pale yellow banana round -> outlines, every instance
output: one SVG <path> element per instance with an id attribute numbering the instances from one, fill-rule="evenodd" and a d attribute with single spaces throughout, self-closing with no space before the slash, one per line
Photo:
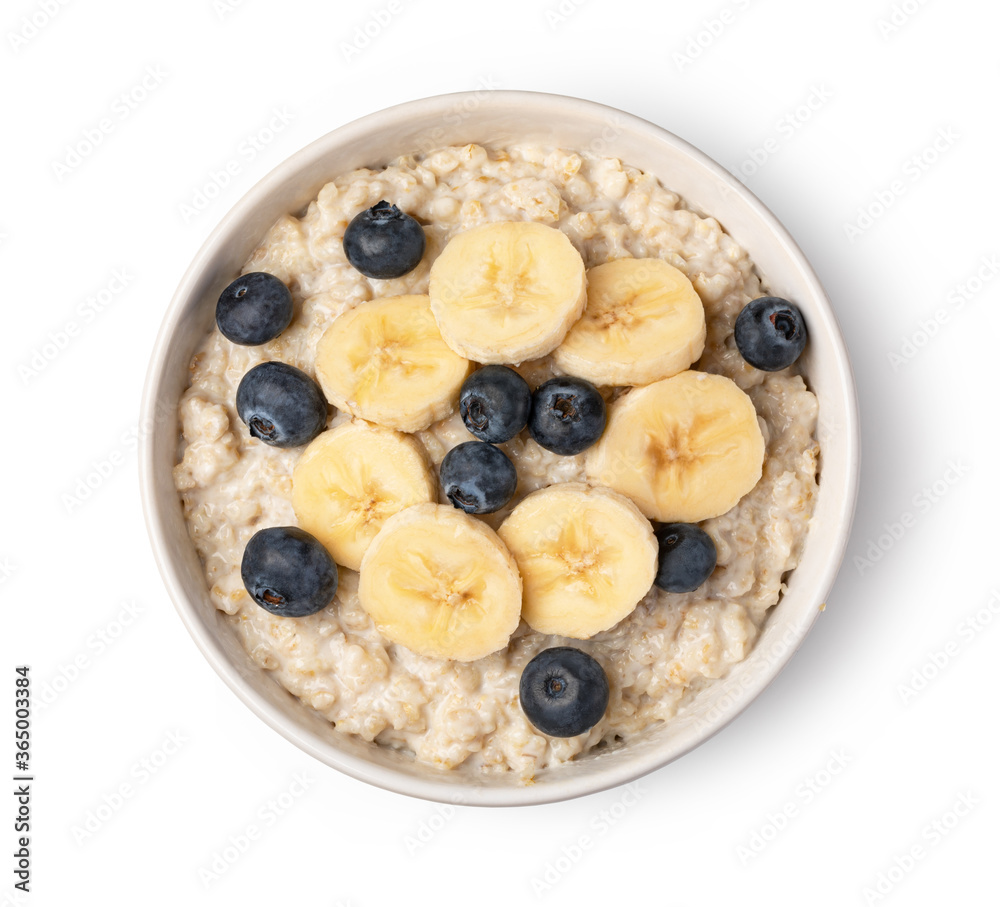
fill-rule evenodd
<path id="1" fill-rule="evenodd" d="M 419 444 L 414 438 L 399 432 L 359 422 L 348 422 L 320 434 L 305 448 L 294 469 L 292 479 L 292 502 L 299 526 L 318 538 L 338 564 L 349 569 L 359 570 L 364 553 L 389 517 L 410 506 L 436 500 L 436 484 Z"/>
<path id="2" fill-rule="evenodd" d="M 521 581 L 515 562 L 495 532 L 483 522 L 449 505 L 426 503 L 405 509 L 388 519 L 362 559 L 358 598 L 382 635 L 418 654 L 461 661 L 472 661 L 503 648 L 518 625 L 521 607 Z"/>
<path id="3" fill-rule="evenodd" d="M 702 355 L 706 337 L 706 324 L 703 304 L 689 279 L 679 270 L 661 259 L 620 259 L 594 267 L 587 272 L 587 304 L 583 314 L 554 353 L 555 362 L 566 372 L 599 385 L 645 385 L 684 371 Z"/>
<path id="4" fill-rule="evenodd" d="M 586 270 L 581 256 L 564 233 L 546 225 L 530 222 L 500 222 L 474 228 L 452 237 L 430 269 L 429 290 L 432 308 L 445 341 L 458 354 L 483 364 L 516 364 L 547 355 L 560 344 L 572 324 L 580 317 L 586 302 Z"/>
<path id="5" fill-rule="evenodd" d="M 687 371 L 630 392 L 611 405 L 608 423 L 602 438 L 590 451 L 586 461 L 587 477 L 627 495 L 647 517 L 660 521 L 696 522 L 723 514 L 732 508 L 761 479 L 765 445 L 752 401 L 732 380 L 722 376 L 695 371 Z"/>
<path id="6" fill-rule="evenodd" d="M 363 303 L 339 316 L 320 338 L 316 354 L 316 370 L 318 381 L 328 400 L 339 408 L 368 421 L 390 428 L 408 432 L 421 430 L 450 414 L 456 405 L 460 388 L 471 369 L 471 362 L 454 352 L 442 339 L 427 296 L 412 295 L 383 298 Z"/>
<path id="7" fill-rule="evenodd" d="M 497 531 L 516 561 L 523 581 L 522 616 L 533 629 L 543 633 L 586 639 L 609 628 L 627 616 L 651 588 L 657 568 L 658 548 L 650 523 L 629 499 L 605 487 L 593 487 L 578 483 L 561 483 L 536 491 L 520 502 Z"/>

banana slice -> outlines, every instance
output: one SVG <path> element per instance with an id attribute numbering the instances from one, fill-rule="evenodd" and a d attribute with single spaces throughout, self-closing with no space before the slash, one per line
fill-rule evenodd
<path id="1" fill-rule="evenodd" d="M 598 385 L 645 385 L 679 373 L 698 360 L 704 349 L 706 330 L 704 307 L 690 280 L 678 269 L 660 259 L 619 259 L 592 268 L 587 273 L 587 304 L 583 316 L 572 327 L 554 354 L 555 361 L 567 373 L 584 378 Z"/>
<path id="2" fill-rule="evenodd" d="M 696 371 L 688 371 L 632 391 L 611 405 L 607 427 L 600 441 L 591 450 L 586 461 L 587 477 L 629 496 L 646 516 L 659 521 L 696 522 L 723 514 L 732 508 L 761 479 L 765 445 L 752 401 L 734 382 L 725 377 Z"/>
<path id="3" fill-rule="evenodd" d="M 521 607 L 521 581 L 515 562 L 494 531 L 484 523 L 448 505 L 425 503 L 408 508 L 389 518 L 362 559 L 358 598 L 382 635 L 418 654 L 470 662 L 504 647 L 518 625 Z"/>
<path id="4" fill-rule="evenodd" d="M 452 351 L 442 338 L 432 313 L 428 296 L 413 295 L 383 298 L 364 303 L 338 317 L 320 339 L 316 353 L 316 374 L 327 399 L 339 408 L 359 417 L 386 427 L 409 432 L 425 429 L 451 412 L 456 404 L 461 385 L 469 373 L 472 364 Z"/>
<path id="5" fill-rule="evenodd" d="M 436 500 L 436 484 L 417 441 L 406 434 L 360 422 L 349 422 L 321 434 L 308 445 L 295 466 L 292 478 L 292 502 L 299 526 L 318 538 L 340 566 L 358 571 L 364 553 L 389 517 L 412 505 Z"/>
<path id="6" fill-rule="evenodd" d="M 586 271 L 582 258 L 565 234 L 554 228 L 533 222 L 503 222 L 483 225 L 452 237 L 430 269 L 429 285 L 431 305 L 445 341 L 456 353 L 484 364 L 516 364 L 546 355 L 560 344 L 573 323 L 580 317 L 586 302 Z"/>
<path id="7" fill-rule="evenodd" d="M 538 632 L 585 639 L 614 625 L 628 615 L 651 588 L 657 568 L 658 547 L 650 523 L 628 499 L 605 487 L 590 487 L 580 483 L 561 483 L 535 491 L 518 504 L 497 531 L 517 562 L 524 586 L 522 616 Z"/>

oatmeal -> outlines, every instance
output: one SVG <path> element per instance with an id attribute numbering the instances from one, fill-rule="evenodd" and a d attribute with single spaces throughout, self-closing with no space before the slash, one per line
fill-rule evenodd
<path id="1" fill-rule="evenodd" d="M 526 143 L 495 150 L 473 145 L 400 158 L 381 171 L 358 170 L 328 182 L 302 217 L 282 216 L 243 268 L 272 273 L 292 289 L 293 321 L 277 338 L 257 347 L 235 345 L 214 329 L 196 355 L 180 409 L 182 433 L 175 481 L 215 606 L 230 616 L 249 655 L 282 685 L 346 733 L 412 753 L 420 762 L 467 771 L 513 772 L 523 780 L 607 741 L 633 739 L 656 723 L 668 721 L 694 692 L 746 657 L 799 559 L 813 510 L 819 451 L 815 436 L 818 402 L 794 367 L 773 373 L 747 365 L 733 340 L 734 322 L 745 305 L 765 292 L 747 254 L 712 218 L 699 215 L 650 175 L 616 161 Z M 521 621 L 505 648 L 466 663 L 416 653 L 380 634 L 359 599 L 359 573 L 342 566 L 335 601 L 317 614 L 293 619 L 273 616 L 250 599 L 241 578 L 241 558 L 249 539 L 262 528 L 297 525 L 291 479 L 303 448 L 277 449 L 251 437 L 235 412 L 236 389 L 245 373 L 263 361 L 279 360 L 314 376 L 319 341 L 338 317 L 373 299 L 427 294 L 431 266 L 454 235 L 486 224 L 527 221 L 558 228 L 590 268 L 621 259 L 661 259 L 687 276 L 705 308 L 704 350 L 692 368 L 731 379 L 753 401 L 764 449 L 761 479 L 724 514 L 700 521 L 717 549 L 717 567 L 694 593 L 667 593 L 654 586 L 624 619 L 586 640 L 545 634 Z M 525 665 L 544 648 L 571 644 L 593 656 L 607 671 L 611 696 L 604 717 L 586 733 L 566 738 L 544 736 L 531 725 L 518 704 L 518 682 Z M 416 268 L 398 279 L 366 278 L 348 262 L 342 239 L 353 217 L 386 198 L 424 224 L 426 250 Z M 476 518 L 496 530 L 527 494 L 558 483 L 594 483 L 586 453 L 559 456 L 523 433 L 499 445 L 517 468 L 517 489 L 509 503 L 497 512 Z M 449 451 L 472 438 L 457 411 L 405 436 L 436 470 Z M 552 353 L 516 366 L 533 388 L 564 372 Z M 337 409 L 328 428 L 353 422 L 351 414 Z M 604 385 L 601 393 L 614 406 L 623 389 Z"/>

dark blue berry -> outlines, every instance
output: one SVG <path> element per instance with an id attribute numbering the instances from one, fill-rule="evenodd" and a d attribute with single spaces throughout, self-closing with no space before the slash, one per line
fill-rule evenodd
<path id="1" fill-rule="evenodd" d="M 471 374 L 461 387 L 459 402 L 460 414 L 467 429 L 480 440 L 496 444 L 510 440 L 526 427 L 531 407 L 531 391 L 526 381 L 514 369 L 501 365 L 488 365 Z"/>
<path id="2" fill-rule="evenodd" d="M 218 300 L 216 310 L 216 322 L 221 333 L 232 342 L 243 345 L 260 345 L 277 337 L 291 323 L 293 312 L 292 296 L 286 285 L 274 275 L 264 272 L 253 272 L 240 276 L 223 291 Z"/>
<path id="3" fill-rule="evenodd" d="M 415 268 L 419 263 L 424 253 L 426 240 L 423 228 L 416 220 L 386 201 L 382 201 L 354 217 L 348 226 L 343 239 L 344 250 L 350 263 L 367 278 L 390 279 L 402 276 Z"/>
<path id="4" fill-rule="evenodd" d="M 550 379 L 534 391 L 528 428 L 532 438 L 541 446 L 560 455 L 576 455 L 589 447 L 601 437 L 606 423 L 606 404 L 596 387 L 584 379 L 569 376 Z"/>
<path id="5" fill-rule="evenodd" d="M 236 400 L 238 414 L 247 425 L 251 435 L 272 446 L 284 448 L 300 446 L 309 442 L 325 428 L 328 414 L 327 402 L 316 382 L 300 370 L 281 362 L 270 361 L 259 364 L 246 373 L 238 386 Z"/>
<path id="6" fill-rule="evenodd" d="M 513 497 L 517 484 L 517 472 L 512 462 L 503 451 L 489 443 L 477 441 L 470 441 L 459 444 L 446 455 L 441 465 L 440 478 L 445 494 L 454 506 L 468 513 L 492 513 L 502 508 Z"/>
<path id="7" fill-rule="evenodd" d="M 697 525 L 689 523 L 667 523 L 656 527 L 655 532 L 659 547 L 658 569 L 654 582 L 656 586 L 666 591 L 680 593 L 694 591 L 706 581 L 716 567 L 717 555 L 715 544 L 709 535 Z"/>
<path id="8" fill-rule="evenodd" d="M 273 614 L 285 617 L 302 617 L 321 611 L 333 600 L 338 584 L 337 566 L 325 548 L 314 536 L 296 527 L 277 527 L 260 530 L 251 538 L 244 551 L 241 567 L 242 580 L 249 594 L 258 605 Z"/>
<path id="9" fill-rule="evenodd" d="M 521 675 L 519 687 L 521 707 L 529 721 L 542 733 L 556 737 L 571 737 L 586 732 L 599 722 L 606 711 L 609 699 L 609 685 L 605 671 L 593 657 L 574 647 L 554 647 L 542 651 L 527 664 Z"/>
<path id="10" fill-rule="evenodd" d="M 734 330 L 735 342 L 743 358 L 753 367 L 767 371 L 777 371 L 788 367 L 798 359 L 807 342 L 807 330 L 802 314 L 795 305 L 780 297 L 760 297 L 747 304 L 736 319 Z"/>

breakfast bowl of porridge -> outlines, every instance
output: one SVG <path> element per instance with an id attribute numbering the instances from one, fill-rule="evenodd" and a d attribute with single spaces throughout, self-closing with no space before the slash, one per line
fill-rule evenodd
<path id="1" fill-rule="evenodd" d="M 354 778 L 407 795 L 477 805 L 518 805 L 557 801 L 626 783 L 683 755 L 734 719 L 780 672 L 824 608 L 851 530 L 859 461 L 856 401 L 849 361 L 832 308 L 805 257 L 774 217 L 743 185 L 693 147 L 653 124 L 598 104 L 560 96 L 507 91 L 430 98 L 382 111 L 342 127 L 298 152 L 253 188 L 215 229 L 181 281 L 157 338 L 144 394 L 141 481 L 147 527 L 165 586 L 198 647 L 227 684 L 257 715 L 305 752 Z"/>

